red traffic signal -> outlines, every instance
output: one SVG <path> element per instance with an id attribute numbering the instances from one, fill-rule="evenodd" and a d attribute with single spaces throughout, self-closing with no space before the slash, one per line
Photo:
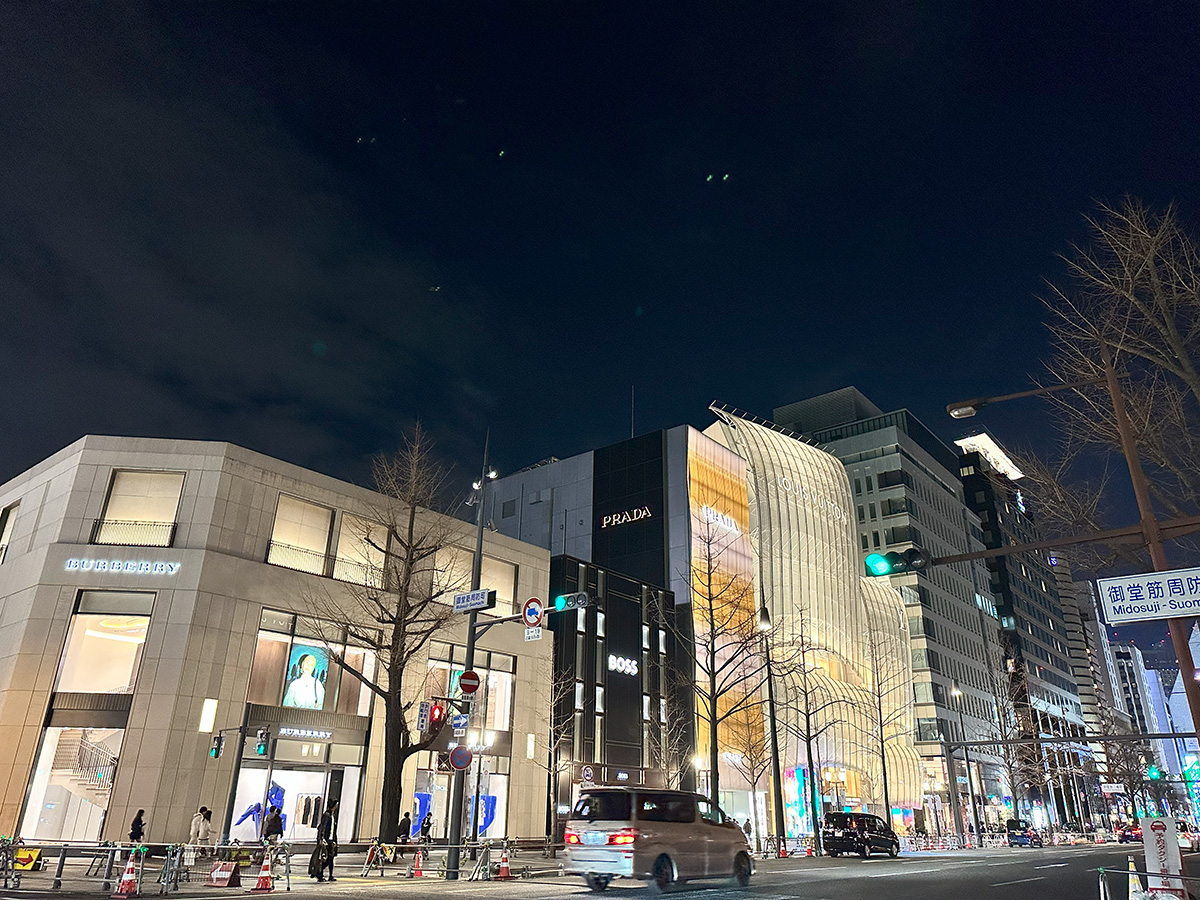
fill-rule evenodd
<path id="1" fill-rule="evenodd" d="M 430 711 L 430 717 L 431 729 L 439 727 L 443 722 L 445 715 L 445 709 L 442 705 L 438 704 L 432 707 Z"/>

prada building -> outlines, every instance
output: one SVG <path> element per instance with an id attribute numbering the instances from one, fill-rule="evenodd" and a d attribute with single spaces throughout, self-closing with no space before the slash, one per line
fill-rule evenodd
<path id="1" fill-rule="evenodd" d="M 921 788 L 911 720 L 911 660 L 902 598 L 892 588 L 863 579 L 849 484 L 841 462 L 785 430 L 735 411 L 713 408 L 718 420 L 703 433 L 690 425 L 654 432 L 565 459 L 550 459 L 495 482 L 488 514 L 500 532 L 551 551 L 551 592 L 585 590 L 598 601 L 573 623 L 556 623 L 555 662 L 562 678 L 572 673 L 578 696 L 558 705 L 556 728 L 571 733 L 572 791 L 589 782 L 615 784 L 635 780 L 706 788 L 710 755 L 705 728 L 695 728 L 694 692 L 674 690 L 659 672 L 689 672 L 697 648 L 680 646 L 686 635 L 701 630 L 689 610 L 700 593 L 694 562 L 704 554 L 705 535 L 721 534 L 723 576 L 743 582 L 740 615 L 755 616 L 760 599 L 766 602 L 775 624 L 773 640 L 793 640 L 804 630 L 820 687 L 854 708 L 824 730 L 817 743 L 818 773 L 809 772 L 805 747 L 794 739 L 781 748 L 788 835 L 812 834 L 811 785 L 824 771 L 837 770 L 837 780 L 818 784 L 823 809 L 871 810 L 902 826 L 920 806 Z M 750 820 L 756 834 L 768 833 L 769 776 L 751 786 L 727 741 L 729 722 L 717 729 L 722 807 L 740 821 Z M 906 687 L 886 693 L 888 735 L 872 735 L 872 721 L 878 721 L 879 671 Z M 781 723 L 799 714 L 775 686 Z M 639 684 L 618 677 L 636 655 Z M 561 773 L 556 802 L 561 813 L 570 799 Z M 885 747 L 889 788 L 883 791 L 880 750 Z M 763 739 L 765 721 L 741 722 Z M 690 728 L 676 728 L 672 718 L 688 716 Z"/>

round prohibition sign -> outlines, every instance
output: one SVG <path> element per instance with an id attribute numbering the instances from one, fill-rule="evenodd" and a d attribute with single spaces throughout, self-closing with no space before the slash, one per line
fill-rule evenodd
<path id="1" fill-rule="evenodd" d="M 459 678 L 459 687 L 462 692 L 466 694 L 472 694 L 476 692 L 480 686 L 481 680 L 477 672 L 473 670 L 469 670 L 462 673 Z"/>
<path id="2" fill-rule="evenodd" d="M 471 751 L 465 747 L 460 745 L 453 748 L 449 754 L 449 762 L 452 768 L 456 770 L 464 770 L 470 767 L 473 760 L 473 755 Z"/>
<path id="3" fill-rule="evenodd" d="M 528 627 L 536 627 L 541 624 L 544 614 L 544 603 L 537 597 L 528 599 L 524 604 L 522 613 L 524 624 Z"/>

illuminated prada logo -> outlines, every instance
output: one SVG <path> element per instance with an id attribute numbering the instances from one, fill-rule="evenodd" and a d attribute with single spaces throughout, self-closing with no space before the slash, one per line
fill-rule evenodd
<path id="1" fill-rule="evenodd" d="M 652 518 L 652 512 L 648 506 L 640 507 L 609 515 L 605 515 L 602 519 L 602 528 L 606 528 L 630 523 L 646 519 Z"/>
<path id="2" fill-rule="evenodd" d="M 736 534 L 740 534 L 740 530 L 735 521 L 731 516 L 724 514 L 706 505 L 702 507 L 701 514 L 704 522 L 712 524 Z"/>

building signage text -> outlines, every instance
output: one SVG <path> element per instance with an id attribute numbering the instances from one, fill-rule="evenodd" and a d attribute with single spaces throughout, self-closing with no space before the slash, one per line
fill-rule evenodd
<path id="1" fill-rule="evenodd" d="M 332 739 L 333 733 L 329 731 L 296 728 L 294 727 L 281 727 L 278 733 L 280 737 L 297 737 L 324 740 Z"/>
<path id="2" fill-rule="evenodd" d="M 740 530 L 737 525 L 736 521 L 730 516 L 722 513 L 706 505 L 702 506 L 701 513 L 703 521 L 709 523 L 736 534 L 740 534 Z"/>
<path id="3" fill-rule="evenodd" d="M 66 561 L 65 569 L 74 571 L 115 572 L 144 575 L 150 574 L 175 575 L 181 567 L 181 562 L 160 562 L 125 560 L 114 560 L 79 558 L 71 558 Z"/>
<path id="4" fill-rule="evenodd" d="M 617 513 L 603 516 L 602 521 L 601 528 L 606 528 L 630 523 L 646 519 L 652 518 L 652 512 L 648 506 L 642 506 Z"/>
<path id="5" fill-rule="evenodd" d="M 1114 625 L 1128 622 L 1190 616 L 1195 616 L 1200 609 L 1200 567 L 1101 579 L 1097 583 L 1103 613 L 1108 624 Z"/>
<path id="6" fill-rule="evenodd" d="M 618 656 L 614 654 L 609 654 L 608 659 L 608 670 L 627 675 L 634 676 L 638 675 L 639 670 L 638 661 L 634 659 Z"/>
<path id="7" fill-rule="evenodd" d="M 844 521 L 847 517 L 845 512 L 828 496 L 811 489 L 806 485 L 794 482 L 787 475 L 781 475 L 774 478 L 774 486 L 814 506 L 828 515 L 832 518 Z"/>

